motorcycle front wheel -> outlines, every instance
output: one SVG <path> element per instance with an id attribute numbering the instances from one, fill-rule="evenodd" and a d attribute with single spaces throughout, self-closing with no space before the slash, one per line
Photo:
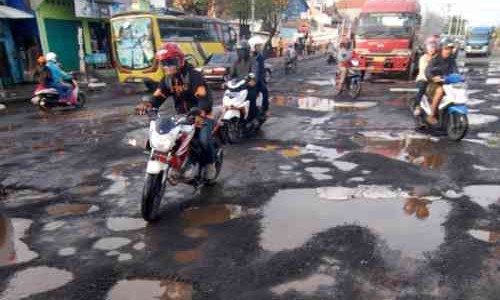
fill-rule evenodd
<path id="1" fill-rule="evenodd" d="M 361 92 L 361 83 L 359 80 L 355 80 L 350 83 L 349 92 L 350 96 L 354 99 L 356 99 L 360 96 Z"/>
<path id="2" fill-rule="evenodd" d="M 158 219 L 159 210 L 162 198 L 162 187 L 163 171 L 158 174 L 146 174 L 146 177 L 142 195 L 141 210 L 142 216 L 145 221 L 149 222 L 153 222 Z"/>
<path id="3" fill-rule="evenodd" d="M 216 160 L 215 162 L 216 174 L 214 178 L 214 179 L 207 181 L 208 185 L 213 185 L 216 183 L 217 179 L 218 178 L 222 168 L 224 157 L 224 152 L 222 148 L 218 148 L 217 151 Z"/>
<path id="4" fill-rule="evenodd" d="M 238 118 L 233 118 L 227 125 L 227 132 L 228 140 L 229 140 L 231 144 L 236 144 L 240 142 L 242 138 L 242 135 L 240 121 Z"/>
<path id="5" fill-rule="evenodd" d="M 449 115 L 447 125 L 447 131 L 448 137 L 450 140 L 457 141 L 457 142 L 461 140 L 466 136 L 468 129 L 468 119 L 466 115 L 456 113 L 452 113 L 454 114 Z"/>

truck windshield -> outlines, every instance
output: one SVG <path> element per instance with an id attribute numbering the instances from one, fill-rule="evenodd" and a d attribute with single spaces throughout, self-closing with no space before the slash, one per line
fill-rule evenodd
<path id="1" fill-rule="evenodd" d="M 489 39 L 489 35 L 486 33 L 471 33 L 471 36 L 470 34 L 469 39 L 474 40 L 487 40 Z"/>
<path id="2" fill-rule="evenodd" d="M 135 70 L 146 69 L 152 67 L 154 61 L 155 53 L 152 29 L 152 19 L 145 17 L 140 17 L 136 18 L 130 18 L 113 20 L 112 22 L 113 38 L 115 46 L 117 60 L 121 67 Z"/>
<path id="3" fill-rule="evenodd" d="M 413 19 L 409 14 L 385 13 L 372 13 L 363 15 L 362 14 L 357 32 L 357 36 L 368 37 L 392 37 L 394 38 L 409 37 L 412 31 L 412 28 L 414 24 Z"/>

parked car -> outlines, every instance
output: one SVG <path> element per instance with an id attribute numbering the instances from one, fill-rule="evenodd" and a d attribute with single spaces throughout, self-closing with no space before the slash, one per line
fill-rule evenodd
<path id="1" fill-rule="evenodd" d="M 198 70 L 202 73 L 206 80 L 210 84 L 219 84 L 224 82 L 226 77 L 230 75 L 231 68 L 237 59 L 237 55 L 236 52 L 227 52 L 222 54 L 213 54 L 208 61 L 206 65 L 198 68 Z M 273 70 L 273 66 L 267 62 L 265 63 L 266 77 L 266 81 L 269 82 L 271 78 Z"/>

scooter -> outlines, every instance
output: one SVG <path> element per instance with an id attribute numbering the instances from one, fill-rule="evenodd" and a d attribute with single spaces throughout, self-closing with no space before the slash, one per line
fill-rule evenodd
<path id="1" fill-rule="evenodd" d="M 337 60 L 335 56 L 335 53 L 331 52 L 330 51 L 327 55 L 327 64 L 332 65 L 332 64 L 336 64 L 337 62 Z"/>
<path id="2" fill-rule="evenodd" d="M 240 142 L 245 137 L 253 134 L 258 131 L 265 122 L 266 118 L 264 114 L 260 112 L 259 108 L 262 104 L 262 94 L 258 93 L 256 101 L 257 103 L 257 115 L 255 119 L 251 121 L 248 121 L 250 106 L 250 102 L 248 99 L 248 83 L 256 78 L 251 72 L 247 78 L 240 80 L 231 80 L 226 83 L 226 90 L 223 97 L 222 135 L 225 142 L 233 144 Z"/>
<path id="3" fill-rule="evenodd" d="M 334 96 L 338 96 L 346 91 L 351 98 L 356 99 L 360 96 L 362 88 L 362 75 L 360 71 L 355 69 L 355 67 L 359 66 L 359 61 L 353 58 L 350 62 L 350 66 L 348 69 L 346 77 L 344 81 L 343 86 L 337 86 L 337 83 L 340 78 L 340 69 L 337 68 L 335 77 L 331 80 L 332 84 L 335 89 L 335 93 Z"/>
<path id="4" fill-rule="evenodd" d="M 293 57 L 291 57 L 288 53 L 285 59 L 285 74 L 289 74 L 293 72 L 296 72 L 297 68 L 297 60 L 298 60 L 297 56 Z"/>
<path id="5" fill-rule="evenodd" d="M 431 97 L 430 95 L 425 94 L 422 99 L 420 105 L 422 112 L 422 114 L 416 118 L 417 128 L 432 128 L 441 130 L 447 133 L 448 138 L 454 141 L 459 141 L 465 137 L 467 133 L 469 125 L 468 118 L 468 109 L 466 105 L 468 98 L 466 90 L 465 78 L 459 74 L 451 74 L 446 77 L 444 81 L 443 87 L 445 94 L 438 108 L 438 124 L 433 126 L 426 121 L 427 117 L 432 114 Z"/>
<path id="6" fill-rule="evenodd" d="M 203 163 L 203 151 L 199 141 L 195 137 L 197 131 L 196 124 L 202 120 L 197 111 L 191 112 L 187 115 L 177 115 L 170 117 L 161 117 L 157 109 L 152 109 L 147 113 L 150 119 L 149 138 L 146 148 L 150 150 L 150 155 L 147 164 L 145 182 L 142 195 L 141 210 L 143 219 L 149 222 L 157 220 L 160 206 L 163 196 L 169 184 L 175 186 L 181 183 L 193 186 L 197 189 L 202 186 L 215 184 L 217 178 L 222 168 L 224 154 L 219 133 L 220 125 L 218 121 L 212 133 L 214 138 L 216 150 L 216 175 L 214 180 L 208 180 L 205 175 L 206 171 Z"/>
<path id="7" fill-rule="evenodd" d="M 78 85 L 75 79 L 70 82 L 73 87 L 71 93 L 67 97 L 61 98 L 58 91 L 53 88 L 49 88 L 41 84 L 37 86 L 31 99 L 31 102 L 36 105 L 43 111 L 47 112 L 56 107 L 72 107 L 76 109 L 80 109 L 84 107 L 86 100 L 86 95 L 80 90 Z"/>

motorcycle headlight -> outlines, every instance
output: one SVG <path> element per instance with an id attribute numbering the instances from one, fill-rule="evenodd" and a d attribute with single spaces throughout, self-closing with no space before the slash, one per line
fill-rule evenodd
<path id="1" fill-rule="evenodd" d="M 154 131 L 151 137 L 151 138 L 150 142 L 152 147 L 153 148 L 161 152 L 169 152 L 174 146 L 177 139 L 177 134 L 176 132 L 172 132 L 165 134 L 162 135 L 155 131 Z"/>
<path id="2" fill-rule="evenodd" d="M 352 59 L 351 62 L 352 66 L 357 67 L 359 66 L 359 60 L 355 59 Z"/>

